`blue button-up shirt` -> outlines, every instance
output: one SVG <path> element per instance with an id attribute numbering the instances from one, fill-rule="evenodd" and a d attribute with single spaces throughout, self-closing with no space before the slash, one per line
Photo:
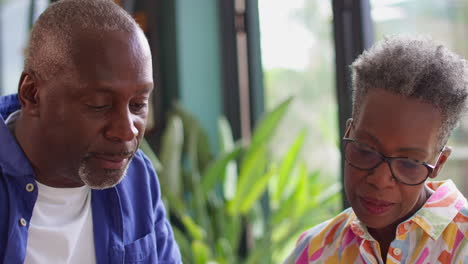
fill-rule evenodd
<path id="1" fill-rule="evenodd" d="M 165 214 L 165 209 L 161 199 L 159 184 L 156 174 L 149 160 L 142 152 L 138 151 L 129 166 L 126 177 L 115 187 L 104 190 L 92 190 L 92 211 L 96 258 L 98 263 L 181 263 L 181 259 L 179 249 L 174 239 L 173 233 Z M 21 108 L 16 95 L 0 97 L 0 263 L 23 263 L 26 252 L 29 223 L 38 194 L 33 170 L 22 150 L 5 124 L 4 120 L 13 112 Z M 25 187 L 32 183 L 35 187 L 31 193 Z"/>

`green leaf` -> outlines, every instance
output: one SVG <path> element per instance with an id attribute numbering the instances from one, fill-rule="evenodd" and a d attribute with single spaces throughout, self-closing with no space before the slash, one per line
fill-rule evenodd
<path id="1" fill-rule="evenodd" d="M 176 114 L 180 116 L 183 122 L 184 126 L 184 134 L 187 141 L 194 140 L 196 141 L 192 143 L 185 144 L 185 149 L 189 154 L 193 156 L 194 154 L 190 152 L 196 151 L 197 158 L 190 161 L 192 162 L 196 161 L 196 164 L 190 164 L 190 166 L 194 166 L 195 169 L 199 170 L 203 170 L 204 168 L 212 158 L 211 149 L 209 142 L 209 138 L 199 122 L 194 115 L 189 112 L 179 103 L 174 103 L 172 109 Z M 188 148 L 192 147 L 192 149 Z"/>
<path id="2" fill-rule="evenodd" d="M 194 257 L 194 264 L 206 264 L 209 262 L 210 258 L 210 250 L 208 246 L 204 243 L 202 241 L 196 240 L 192 242 L 192 250 Z"/>
<path id="3" fill-rule="evenodd" d="M 209 237 L 209 244 L 214 251 L 214 244 L 218 241 L 220 237 L 225 237 L 226 231 L 226 216 L 224 212 L 225 204 L 223 199 L 213 190 L 207 193 L 207 200 L 206 198 L 207 206 L 207 211 L 209 219 L 211 224 L 209 230 L 211 233 Z"/>
<path id="4" fill-rule="evenodd" d="M 305 164 L 301 163 L 298 171 L 299 175 L 299 180 L 297 184 L 296 190 L 287 197 L 279 206 L 278 210 L 276 210 L 272 216 L 272 225 L 276 226 L 296 215 L 298 210 L 303 213 L 309 203 L 307 190 L 308 188 L 307 169 Z"/>
<path id="5" fill-rule="evenodd" d="M 223 234 L 233 249 L 233 254 L 237 254 L 237 249 L 240 243 L 241 233 L 244 227 L 245 226 L 241 224 L 241 216 L 236 214 L 235 215 L 231 214 L 228 212 L 228 208 L 230 208 L 230 206 L 226 206 L 226 208 L 223 208 L 224 212 L 224 217 L 225 229 Z"/>
<path id="6" fill-rule="evenodd" d="M 166 207 L 166 210 L 169 210 L 177 215 L 181 215 L 187 212 L 187 208 L 182 200 L 182 197 L 176 196 L 172 193 L 163 189 L 163 195 L 164 203 Z"/>
<path id="7" fill-rule="evenodd" d="M 179 107 L 177 113 L 184 116 L 184 127 L 190 128 L 185 131 L 186 140 L 185 143 L 186 157 L 185 161 L 186 173 L 183 174 L 184 178 L 183 177 L 184 182 L 189 183 L 184 191 L 187 193 L 191 194 L 190 203 L 191 207 L 196 223 L 202 227 L 211 239 L 211 226 L 207 211 L 205 192 L 202 191 L 201 179 L 200 175 L 198 159 L 198 141 L 201 130 L 196 120 L 189 114 L 183 111 L 183 109 Z"/>
<path id="8" fill-rule="evenodd" d="M 280 122 L 284 116 L 292 100 L 293 99 L 289 98 L 264 116 L 259 122 L 259 125 L 255 128 L 250 146 L 248 147 L 245 155 L 241 162 L 239 181 L 237 186 L 238 190 L 230 206 L 229 210 L 231 214 L 241 211 L 245 213 L 247 209 L 254 203 L 266 188 L 268 182 L 265 183 L 265 177 L 270 178 L 275 174 L 273 173 L 269 173 L 265 174 L 266 164 L 268 163 L 267 144 L 274 134 Z M 253 186 L 255 187 L 250 194 L 249 191 Z"/>
<path id="9" fill-rule="evenodd" d="M 222 177 L 224 180 L 223 186 L 223 190 L 224 196 L 227 201 L 231 201 L 234 197 L 237 189 L 238 173 L 238 169 L 236 160 L 232 160 L 227 163 L 224 173 Z M 233 139 L 232 132 L 231 128 L 226 118 L 222 117 L 218 120 L 218 129 L 220 142 L 219 144 L 221 152 L 228 152 L 232 150 L 236 146 Z"/>
<path id="10" fill-rule="evenodd" d="M 291 98 L 264 116 L 254 132 L 250 145 L 235 143 L 232 137 L 232 132 L 226 119 L 220 118 L 218 126 L 220 140 L 216 158 L 209 154 L 208 139 L 197 120 L 180 106 L 176 106 L 172 113 L 182 121 L 183 143 L 178 163 L 182 194 L 176 194 L 172 192 L 163 193 L 165 198 L 170 203 L 170 214 L 180 220 L 184 228 L 174 229 L 175 238 L 179 241 L 184 263 L 216 263 L 220 264 L 243 263 L 261 264 L 275 262 L 296 239 L 299 233 L 335 214 L 339 204 L 337 188 L 324 182 L 322 173 L 317 171 L 311 174 L 307 170 L 306 165 L 297 161 L 301 147 L 305 140 L 305 132 L 298 134 L 280 163 L 271 161 L 269 148 L 271 139 L 290 105 Z M 272 196 L 280 197 L 278 201 L 269 203 L 271 212 L 266 214 L 258 201 L 270 187 Z M 246 238 L 242 235 L 246 230 L 247 225 L 249 230 L 249 239 L 253 239 L 254 244 L 245 258 L 239 259 L 239 246 L 244 244 Z M 162 168 L 162 176 L 165 172 L 166 164 L 161 156 Z M 164 131 L 172 136 L 173 132 Z"/>
<path id="11" fill-rule="evenodd" d="M 273 199 L 277 201 L 281 200 L 281 196 L 286 188 L 288 180 L 291 176 L 302 147 L 304 143 L 306 132 L 305 130 L 302 130 L 296 138 L 294 142 L 289 149 L 282 162 L 279 173 L 278 184 Z"/>
<path id="12" fill-rule="evenodd" d="M 220 143 L 219 144 L 220 150 L 223 152 L 231 150 L 235 146 L 232 134 L 232 131 L 228 121 L 227 120 L 224 116 L 223 116 L 218 119 L 218 130 Z"/>
<path id="13" fill-rule="evenodd" d="M 223 237 L 219 237 L 216 243 L 216 253 L 218 262 L 225 263 L 236 263 L 234 253 L 235 253 L 232 247 L 227 239 Z"/>
<path id="14" fill-rule="evenodd" d="M 238 170 L 236 162 L 232 160 L 226 164 L 224 180 L 223 187 L 224 198 L 228 201 L 230 201 L 234 199 L 237 190 L 238 174 Z"/>
<path id="15" fill-rule="evenodd" d="M 246 156 L 250 156 L 253 151 L 254 153 L 256 149 L 270 140 L 276 131 L 276 129 L 284 116 L 293 98 L 289 98 L 276 107 L 271 111 L 261 118 L 253 133 L 248 155 Z"/>
<path id="16" fill-rule="evenodd" d="M 176 115 L 171 115 L 168 120 L 167 127 L 163 135 L 161 150 L 161 161 L 163 168 L 160 179 L 163 192 L 170 192 L 177 197 L 182 197 L 181 165 L 181 160 L 183 144 L 184 140 L 182 120 Z"/>
<path id="17" fill-rule="evenodd" d="M 202 191 L 201 184 L 197 181 L 195 186 L 194 184 L 192 203 L 195 215 L 196 222 L 204 229 L 207 235 L 207 239 L 209 242 L 213 242 L 213 233 L 212 229 L 213 229 L 207 208 L 206 195 L 207 194 Z"/>
<path id="18" fill-rule="evenodd" d="M 293 212 L 293 218 L 298 218 L 302 217 L 302 216 L 308 208 L 307 209 L 308 199 L 308 190 L 309 188 L 307 176 L 308 176 L 307 169 L 307 167 L 305 163 L 301 162 L 299 166 L 299 181 L 296 188 L 295 192 L 293 193 L 295 204 L 295 209 Z"/>
<path id="19" fill-rule="evenodd" d="M 180 250 L 182 258 L 184 263 L 193 263 L 192 256 L 192 251 L 191 244 L 189 240 L 182 231 L 181 231 L 175 226 L 172 227 L 173 231 L 175 240 L 176 240 Z"/>
<path id="20" fill-rule="evenodd" d="M 192 218 L 187 215 L 182 215 L 181 218 L 181 220 L 193 240 L 204 240 L 206 237 L 206 232 L 193 221 Z"/>
<path id="21" fill-rule="evenodd" d="M 339 183 L 333 183 L 332 185 L 321 191 L 317 198 L 319 204 L 324 202 L 330 199 L 334 196 L 341 192 L 341 184 Z"/>
<path id="22" fill-rule="evenodd" d="M 276 170 L 272 169 L 271 169 L 266 173 L 264 174 L 255 181 L 248 192 L 246 194 L 241 200 L 240 203 L 240 209 L 241 213 L 247 213 L 253 206 L 258 200 L 260 197 L 265 191 L 268 184 L 268 182 L 272 176 L 276 173 Z"/>
<path id="23" fill-rule="evenodd" d="M 316 199 L 322 190 L 323 186 L 323 184 L 321 184 L 320 177 L 321 172 L 318 170 L 314 170 L 316 171 L 311 172 L 308 177 L 308 187 L 309 187 L 308 191 L 309 203 L 312 207 L 319 203 L 317 203 L 317 199 Z"/>
<path id="24" fill-rule="evenodd" d="M 248 158 L 244 158 L 242 162 L 241 167 L 240 175 L 236 194 L 230 206 L 229 210 L 231 214 L 235 214 L 240 212 L 242 206 L 245 206 L 244 201 L 249 194 L 249 192 L 253 185 L 264 175 L 267 162 L 267 157 L 266 146 L 261 146 L 254 151 Z"/>
<path id="25" fill-rule="evenodd" d="M 212 151 L 211 147 L 209 143 L 209 138 L 207 133 L 200 125 L 199 129 L 198 138 L 197 150 L 198 160 L 198 167 L 200 171 L 201 171 L 205 170 L 209 163 L 212 161 L 213 157 Z"/>
<path id="26" fill-rule="evenodd" d="M 241 152 L 242 149 L 241 146 L 237 146 L 229 152 L 224 153 L 210 164 L 206 170 L 202 175 L 202 188 L 203 192 L 207 192 L 213 189 L 216 184 L 222 182 L 224 180 L 223 178 L 226 174 L 227 167 L 231 161 L 237 158 Z"/>
<path id="27" fill-rule="evenodd" d="M 190 130 L 188 135 L 186 144 L 188 157 L 188 165 L 191 172 L 191 176 L 196 176 L 197 181 L 201 180 L 197 177 L 199 176 L 200 172 L 198 164 L 198 145 L 197 143 L 199 134 L 199 130 L 198 128 L 194 128 Z M 188 180 L 194 180 L 192 179 L 185 179 Z"/>
<path id="28" fill-rule="evenodd" d="M 161 163 L 154 152 L 152 148 L 148 142 L 144 137 L 140 143 L 139 147 L 145 154 L 148 157 L 152 164 L 158 174 L 163 170 L 162 164 Z"/>

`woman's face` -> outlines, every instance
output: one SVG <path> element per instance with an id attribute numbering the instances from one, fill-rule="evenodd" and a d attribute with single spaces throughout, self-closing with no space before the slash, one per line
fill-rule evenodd
<path id="1" fill-rule="evenodd" d="M 436 149 L 438 132 L 441 124 L 441 115 L 438 109 L 427 103 L 414 99 L 403 97 L 381 89 L 368 92 L 363 102 L 361 113 L 353 123 L 349 123 L 346 137 L 354 139 L 369 146 L 373 149 L 388 157 L 403 157 L 426 162 L 430 164 L 437 164 L 435 170 L 429 177 L 435 177 L 450 153 L 443 152 L 439 157 L 440 150 Z M 424 184 L 413 186 L 402 184 L 394 179 L 388 163 L 384 162 L 372 170 L 360 170 L 345 163 L 345 187 L 347 198 L 359 220 L 366 224 L 369 228 L 378 229 L 384 228 L 394 224 L 398 224 L 406 219 L 421 207 L 427 199 Z"/>

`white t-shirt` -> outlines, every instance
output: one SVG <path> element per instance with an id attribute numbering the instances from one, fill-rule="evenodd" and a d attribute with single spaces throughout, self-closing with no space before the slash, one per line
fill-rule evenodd
<path id="1" fill-rule="evenodd" d="M 93 228 L 91 204 L 91 191 L 89 187 L 85 186 L 74 188 L 55 188 L 44 185 L 36 181 L 38 188 L 38 198 L 35 205 L 29 227 L 25 263 L 29 264 L 44 263 L 50 264 L 61 263 L 96 263 L 93 233 Z"/>

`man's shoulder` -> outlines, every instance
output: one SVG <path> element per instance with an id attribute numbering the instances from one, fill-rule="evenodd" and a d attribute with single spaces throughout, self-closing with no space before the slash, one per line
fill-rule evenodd
<path id="1" fill-rule="evenodd" d="M 140 149 L 139 148 L 136 152 L 129 165 L 128 168 L 127 174 L 131 173 L 135 170 L 138 170 L 140 174 L 142 169 L 150 173 L 155 173 L 155 170 L 151 161 L 145 153 Z"/>
<path id="2" fill-rule="evenodd" d="M 160 188 L 156 173 L 147 157 L 139 150 L 134 156 L 130 164 L 129 165 L 125 176 L 119 184 L 115 187 L 120 198 L 121 206 L 127 210 L 133 211 L 135 207 L 142 208 L 147 208 L 150 210 L 160 201 L 161 197 Z M 139 215 L 141 212 L 134 212 Z"/>
<path id="3" fill-rule="evenodd" d="M 129 165 L 124 178 L 116 187 L 122 192 L 123 191 L 128 194 L 133 193 L 132 195 L 141 195 L 144 193 L 153 193 L 152 195 L 159 196 L 159 183 L 156 172 L 154 169 L 152 164 L 148 157 L 139 149 L 135 154 Z"/>
<path id="4" fill-rule="evenodd" d="M 0 96 L 0 115 L 4 120 L 12 113 L 20 109 L 21 107 L 20 103 L 16 94 L 10 94 L 12 95 Z"/>

